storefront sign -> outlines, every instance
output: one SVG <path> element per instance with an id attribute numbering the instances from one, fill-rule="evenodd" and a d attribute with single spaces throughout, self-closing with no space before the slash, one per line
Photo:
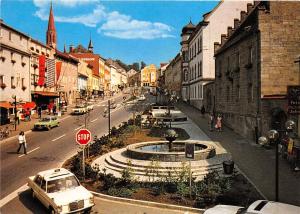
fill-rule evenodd
<path id="1" fill-rule="evenodd" d="M 288 86 L 287 90 L 288 102 L 288 113 L 291 114 L 300 114 L 300 86 Z"/>

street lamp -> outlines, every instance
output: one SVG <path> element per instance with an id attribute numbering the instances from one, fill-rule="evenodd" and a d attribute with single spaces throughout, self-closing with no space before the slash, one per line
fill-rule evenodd
<path id="1" fill-rule="evenodd" d="M 288 120 L 285 124 L 285 126 L 286 130 L 271 130 L 267 132 L 267 138 L 263 136 L 258 139 L 258 142 L 259 144 L 264 146 L 270 144 L 275 144 L 275 200 L 276 202 L 279 201 L 279 166 L 278 153 L 278 149 L 280 137 L 279 132 L 286 132 L 284 131 L 291 132 L 295 127 L 295 122 L 291 120 Z"/>
<path id="2" fill-rule="evenodd" d="M 12 97 L 14 100 L 14 120 L 15 132 L 17 128 L 17 109 L 16 105 L 17 105 L 16 99 L 16 95 L 13 95 Z"/>

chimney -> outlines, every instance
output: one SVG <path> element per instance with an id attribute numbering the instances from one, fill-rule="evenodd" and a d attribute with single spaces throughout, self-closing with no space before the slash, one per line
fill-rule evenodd
<path id="1" fill-rule="evenodd" d="M 70 45 L 69 50 L 69 51 L 71 54 L 74 50 L 74 46 L 72 45 Z"/>
<path id="2" fill-rule="evenodd" d="M 245 11 L 241 11 L 240 14 L 241 18 L 240 19 L 242 22 L 244 20 L 246 16 L 246 12 Z"/>
<path id="3" fill-rule="evenodd" d="M 247 3 L 247 12 L 248 14 L 251 10 L 253 5 L 251 3 Z"/>
<path id="4" fill-rule="evenodd" d="M 228 26 L 227 31 L 227 35 L 228 37 L 231 36 L 232 32 L 232 27 L 230 26 Z"/>
<path id="5" fill-rule="evenodd" d="M 216 52 L 220 47 L 221 46 L 219 42 L 214 42 L 214 53 L 216 53 Z"/>
<path id="6" fill-rule="evenodd" d="M 225 43 L 226 39 L 226 34 L 221 34 L 221 45 L 223 45 Z"/>
<path id="7" fill-rule="evenodd" d="M 237 28 L 239 24 L 239 19 L 234 19 L 234 29 L 238 29 Z"/>

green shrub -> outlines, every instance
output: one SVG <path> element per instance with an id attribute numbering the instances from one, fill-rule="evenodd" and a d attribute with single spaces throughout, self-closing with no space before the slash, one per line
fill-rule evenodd
<path id="1" fill-rule="evenodd" d="M 133 194 L 133 191 L 127 188 L 118 188 L 112 187 L 108 189 L 108 194 L 114 196 L 128 198 Z"/>

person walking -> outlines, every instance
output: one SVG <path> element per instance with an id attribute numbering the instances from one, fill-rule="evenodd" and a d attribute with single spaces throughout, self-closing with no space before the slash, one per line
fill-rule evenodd
<path id="1" fill-rule="evenodd" d="M 20 114 L 20 110 L 18 110 L 16 114 L 17 123 L 19 126 L 20 122 L 20 119 L 21 115 Z"/>
<path id="2" fill-rule="evenodd" d="M 19 134 L 18 138 L 19 142 L 19 147 L 17 151 L 18 155 L 21 148 L 22 146 L 24 150 L 24 154 L 28 155 L 27 154 L 26 149 L 27 145 L 26 141 L 25 134 L 22 130 Z"/>
<path id="3" fill-rule="evenodd" d="M 38 116 L 40 120 L 42 116 L 42 109 L 40 105 L 37 110 L 38 110 Z"/>
<path id="4" fill-rule="evenodd" d="M 205 108 L 203 104 L 200 111 L 201 111 L 201 114 L 203 118 L 205 113 Z"/>
<path id="5" fill-rule="evenodd" d="M 56 115 L 56 110 L 57 108 L 55 103 L 53 106 L 53 115 Z"/>
<path id="6" fill-rule="evenodd" d="M 209 119 L 210 132 L 211 131 L 213 131 L 214 127 L 214 115 L 215 114 L 211 113 Z"/>
<path id="7" fill-rule="evenodd" d="M 222 118 L 220 114 L 219 114 L 217 118 L 217 120 L 216 127 L 219 132 L 223 131 L 222 130 Z"/>

